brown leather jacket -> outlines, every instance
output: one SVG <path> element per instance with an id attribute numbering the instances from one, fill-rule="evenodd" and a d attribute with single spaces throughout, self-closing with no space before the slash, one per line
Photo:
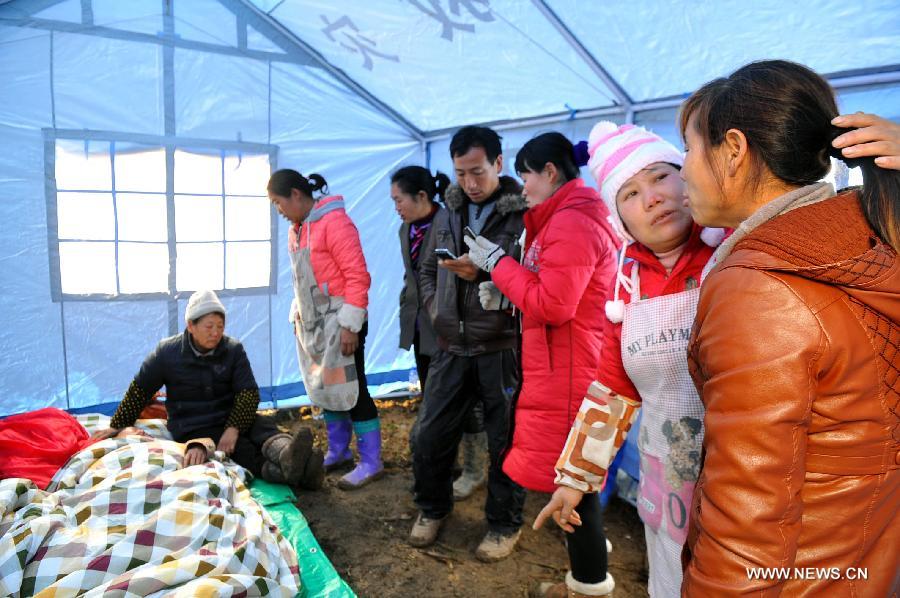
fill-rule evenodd
<path id="1" fill-rule="evenodd" d="M 694 495 L 688 540 L 684 552 L 683 596 L 895 596 L 900 584 L 900 327 L 900 261 L 895 251 L 877 239 L 863 216 L 854 191 L 779 215 L 748 233 L 704 282 L 689 352 L 690 371 L 707 410 L 703 465 Z M 752 579 L 754 575 L 782 576 L 778 579 Z M 765 573 L 754 568 L 787 568 Z"/>

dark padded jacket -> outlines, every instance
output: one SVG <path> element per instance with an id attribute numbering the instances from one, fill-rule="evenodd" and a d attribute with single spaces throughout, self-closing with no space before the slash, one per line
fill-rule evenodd
<path id="1" fill-rule="evenodd" d="M 400 348 L 408 350 L 413 344 L 416 332 L 420 332 L 418 349 L 422 354 L 433 355 L 437 347 L 435 334 L 431 321 L 423 307 L 419 290 L 419 274 L 424 256 L 419 258 L 417 271 L 414 273 L 409 250 L 410 243 L 409 236 L 410 225 L 406 222 L 400 226 L 399 233 L 402 257 L 404 264 L 404 284 L 400 296 Z M 428 247 L 428 241 L 433 228 L 429 228 L 421 247 L 421 251 L 426 251 Z M 439 211 L 435 213 L 435 217 L 445 208 L 439 207 Z"/>
<path id="2" fill-rule="evenodd" d="M 186 329 L 182 334 L 163 339 L 144 361 L 134 381 L 143 391 L 145 397 L 150 397 L 164 385 L 166 386 L 166 405 L 168 416 L 168 427 L 176 441 L 185 438 L 194 429 L 225 425 L 234 407 L 236 395 L 244 391 L 259 392 L 246 352 L 240 342 L 228 336 L 223 337 L 211 355 L 199 357 L 192 350 L 189 339 L 189 333 Z"/>
<path id="3" fill-rule="evenodd" d="M 420 267 L 420 290 L 422 303 L 426 308 L 438 337 L 438 346 L 443 350 L 456 355 L 471 356 L 517 347 L 518 323 L 510 312 L 495 310 L 489 311 L 482 309 L 478 296 L 478 284 L 491 279 L 487 273 L 480 271 L 475 281 L 469 282 L 438 266 L 434 251 L 436 247 L 447 248 L 457 255 L 465 254 L 469 250 L 463 241 L 463 229 L 467 224 L 469 199 L 458 185 L 451 185 L 445 195 L 446 210 L 442 210 L 435 216 Z M 518 183 L 510 177 L 502 176 L 494 208 L 482 228 L 481 235 L 502 247 L 507 254 L 518 260 L 520 253 L 518 242 L 524 228 L 523 214 L 527 206 Z"/>

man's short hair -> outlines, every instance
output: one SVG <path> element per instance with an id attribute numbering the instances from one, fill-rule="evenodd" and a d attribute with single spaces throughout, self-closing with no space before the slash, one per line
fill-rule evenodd
<path id="1" fill-rule="evenodd" d="M 453 136 L 450 143 L 450 153 L 452 158 L 466 154 L 474 147 L 480 147 L 484 149 L 489 162 L 493 163 L 502 152 L 501 137 L 493 130 L 489 128 L 481 126 L 467 126 L 458 130 Z"/>

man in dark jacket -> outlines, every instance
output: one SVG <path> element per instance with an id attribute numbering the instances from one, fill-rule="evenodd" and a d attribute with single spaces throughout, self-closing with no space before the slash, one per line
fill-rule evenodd
<path id="1" fill-rule="evenodd" d="M 526 204 L 516 180 L 500 175 L 503 162 L 499 135 L 486 127 L 464 127 L 455 134 L 450 145 L 457 182 L 445 194 L 446 209 L 436 214 L 420 266 L 420 292 L 437 334 L 438 349 L 431 362 L 419 422 L 414 460 L 416 504 L 421 510 L 408 539 L 415 546 L 427 546 L 435 541 L 442 523 L 452 509 L 452 466 L 466 418 L 475 400 L 481 400 L 490 456 L 488 495 L 485 508 L 489 530 L 475 554 L 482 561 L 498 561 L 511 553 L 519 538 L 525 492 L 501 471 L 501 455 L 507 444 L 511 400 L 519 384 L 517 323 L 510 311 L 482 309 L 477 286 L 490 278 L 475 267 L 464 251 L 463 232 L 466 227 L 500 245 L 509 254 L 518 258 Z M 434 249 L 446 248 L 460 259 L 438 261 Z"/>
<path id="2" fill-rule="evenodd" d="M 175 441 L 180 442 L 199 437 L 209 437 L 216 443 L 216 447 L 255 475 L 272 482 L 285 483 L 318 490 L 324 477 L 322 452 L 312 449 L 312 434 L 304 428 L 294 437 L 280 432 L 271 418 L 257 415 L 259 392 L 248 358 L 240 341 L 224 335 L 225 308 L 213 291 L 199 291 L 190 296 L 185 315 L 187 327 L 183 333 L 162 340 L 145 360 L 118 407 L 107 429 L 96 432 L 94 438 L 107 438 L 132 425 L 157 391 L 165 384 L 166 391 L 167 426 Z"/>

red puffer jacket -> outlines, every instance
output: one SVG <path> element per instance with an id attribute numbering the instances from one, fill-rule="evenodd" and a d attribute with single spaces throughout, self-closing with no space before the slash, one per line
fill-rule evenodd
<path id="1" fill-rule="evenodd" d="M 308 237 L 310 246 L 310 259 L 313 271 L 320 290 L 331 296 L 343 297 L 346 304 L 364 311 L 368 305 L 368 292 L 371 282 L 357 229 L 345 210 L 342 196 L 328 196 L 317 201 L 314 208 L 301 227 L 296 225 L 292 226 L 289 233 L 289 250 L 293 253 L 306 247 Z M 361 320 L 358 326 L 351 327 L 355 332 L 362 324 Z"/>
<path id="2" fill-rule="evenodd" d="M 589 384 L 595 378 L 601 349 L 605 299 L 616 268 L 616 243 L 613 231 L 607 221 L 608 211 L 594 189 L 585 186 L 580 178 L 564 184 L 551 198 L 525 213 L 526 248 L 522 265 L 505 257 L 492 271 L 492 280 L 522 313 L 522 388 L 516 404 L 513 444 L 502 467 L 514 481 L 531 490 L 549 492 L 554 490 L 555 465 Z"/>
<path id="3" fill-rule="evenodd" d="M 15 415 L 0 421 L 0 479 L 19 477 L 31 479 L 39 488 L 46 489 L 55 473 L 66 464 L 72 455 L 95 442 L 80 423 L 71 415 L 57 408 L 45 408 L 36 411 Z"/>

